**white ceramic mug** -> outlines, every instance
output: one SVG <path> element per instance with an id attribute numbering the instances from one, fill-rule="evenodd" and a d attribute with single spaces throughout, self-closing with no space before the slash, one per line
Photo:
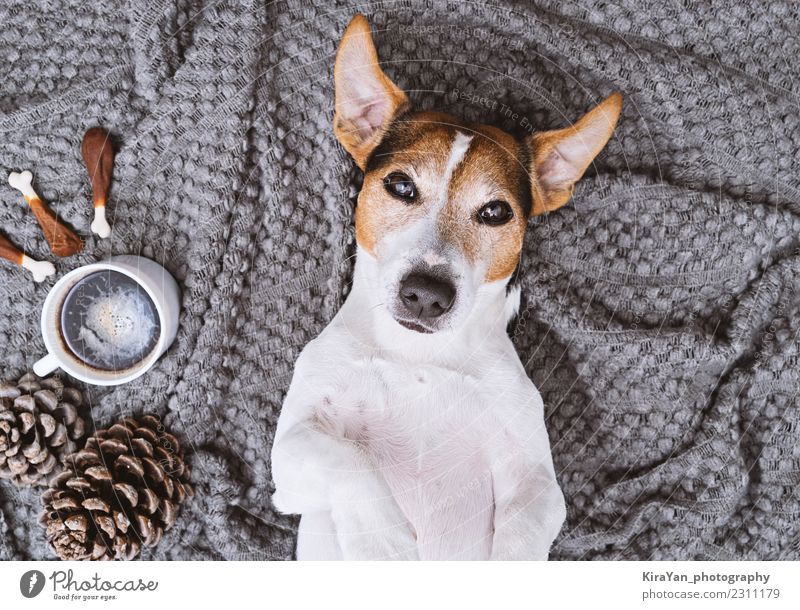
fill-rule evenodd
<path id="1" fill-rule="evenodd" d="M 80 267 L 68 273 L 53 286 L 45 299 L 41 319 L 41 327 L 44 341 L 48 354 L 33 365 L 34 372 L 40 376 L 44 376 L 59 368 L 73 377 L 90 384 L 107 386 L 123 384 L 137 378 L 149 370 L 174 341 L 178 329 L 180 308 L 180 292 L 176 282 L 166 269 L 150 259 L 131 255 L 114 256 L 106 261 Z M 107 270 L 112 270 L 128 276 L 146 291 L 156 308 L 160 323 L 160 334 L 154 349 L 138 363 L 122 371 L 105 371 L 90 366 L 78 358 L 67 348 L 61 333 L 61 309 L 67 295 L 75 284 L 89 274 Z"/>

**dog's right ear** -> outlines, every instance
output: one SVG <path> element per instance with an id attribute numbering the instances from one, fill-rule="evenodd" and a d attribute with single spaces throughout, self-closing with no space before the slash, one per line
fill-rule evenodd
<path id="1" fill-rule="evenodd" d="M 380 69 L 368 22 L 362 14 L 356 14 L 346 29 L 338 48 L 334 71 L 335 99 L 334 133 L 339 141 L 352 157 L 361 169 L 365 170 L 367 159 L 380 141 L 393 118 L 410 106 L 407 97 Z"/>

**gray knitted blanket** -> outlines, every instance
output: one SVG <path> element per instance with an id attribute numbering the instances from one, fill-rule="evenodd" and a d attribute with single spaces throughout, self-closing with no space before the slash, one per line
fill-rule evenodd
<path id="1" fill-rule="evenodd" d="M 332 134 L 332 63 L 339 36 L 356 10 L 368 15 L 386 71 L 420 108 L 435 108 L 516 131 L 564 126 L 614 89 L 625 95 L 621 125 L 568 206 L 531 224 L 525 252 L 522 314 L 513 336 L 524 366 L 543 394 L 557 473 L 568 503 L 568 520 L 552 551 L 553 559 L 800 559 L 800 410 L 798 403 L 800 216 L 800 6 L 791 2 L 725 4 L 625 0 L 597 3 L 550 1 L 388 0 L 368 3 L 322 0 L 136 0 L 111 2 L 3 0 L 0 11 L 0 166 L 5 170 L 32 169 L 38 191 L 88 242 L 81 255 L 56 261 L 58 273 L 120 253 L 140 254 L 162 262 L 178 279 L 184 295 L 181 328 L 173 348 L 150 374 L 116 389 L 86 388 L 95 425 L 106 426 L 121 416 L 157 411 L 185 442 L 198 491 L 162 544 L 143 553 L 145 559 L 291 559 L 297 522 L 272 510 L 269 454 L 275 424 L 297 353 L 333 316 L 347 291 L 353 252 L 352 214 L 360 177 Z M 44 353 L 37 320 L 50 282 L 35 286 L 26 273 L 5 264 L 0 268 L 2 376 L 13 380 Z M 83 132 L 97 123 L 112 130 L 118 151 L 109 211 L 114 235 L 102 241 L 90 235 L 91 193 L 78 148 Z M 36 520 L 39 493 L 0 483 L 0 559 L 52 558 Z M 33 216 L 4 178 L 0 187 L 0 229 L 32 255 L 53 260 Z"/>

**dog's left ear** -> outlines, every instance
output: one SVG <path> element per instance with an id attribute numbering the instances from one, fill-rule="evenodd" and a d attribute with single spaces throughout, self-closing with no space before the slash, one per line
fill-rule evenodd
<path id="1" fill-rule="evenodd" d="M 409 106 L 408 98 L 381 70 L 368 23 L 363 15 L 358 14 L 352 19 L 345 32 L 338 48 L 334 71 L 335 99 L 334 133 L 341 144 L 354 159 L 363 171 L 369 156 L 380 141 L 393 118 Z"/>
<path id="2" fill-rule="evenodd" d="M 531 176 L 533 205 L 531 211 L 531 216 L 536 216 L 560 208 L 569 201 L 576 183 L 582 176 L 594 158 L 604 147 L 612 135 L 621 111 L 622 96 L 616 92 L 587 113 L 573 125 L 563 129 L 536 133 L 528 137 L 526 141 L 531 152 Z"/>

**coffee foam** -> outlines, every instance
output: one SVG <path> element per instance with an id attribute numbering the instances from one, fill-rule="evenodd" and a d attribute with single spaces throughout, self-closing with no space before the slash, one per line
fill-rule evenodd
<path id="1" fill-rule="evenodd" d="M 134 289 L 119 287 L 109 294 L 96 297 L 88 307 L 79 336 L 88 349 L 92 350 L 98 359 L 110 362 L 116 360 L 125 361 L 134 358 L 141 358 L 151 341 L 157 325 L 151 308 L 144 308 L 141 297 Z"/>
<path id="2" fill-rule="evenodd" d="M 73 361 L 82 366 L 87 366 L 97 371 L 118 374 L 138 368 L 146 361 L 157 345 L 161 330 L 156 307 L 144 288 L 125 274 L 110 270 L 87 274 L 76 281 L 67 290 L 59 308 L 58 339 Z"/>

